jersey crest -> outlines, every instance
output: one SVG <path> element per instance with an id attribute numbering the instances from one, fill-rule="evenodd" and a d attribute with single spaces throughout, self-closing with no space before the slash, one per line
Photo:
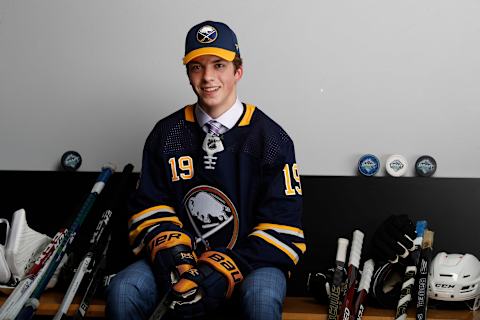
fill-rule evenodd
<path id="1" fill-rule="evenodd" d="M 220 190 L 210 186 L 202 185 L 194 188 L 188 192 L 184 199 L 184 204 L 187 214 L 192 225 L 195 230 L 197 238 L 196 242 L 208 242 L 208 238 L 212 236 L 221 229 L 228 228 L 231 234 L 229 242 L 224 245 L 230 249 L 234 246 L 238 236 L 239 223 L 237 210 L 231 200 Z"/>

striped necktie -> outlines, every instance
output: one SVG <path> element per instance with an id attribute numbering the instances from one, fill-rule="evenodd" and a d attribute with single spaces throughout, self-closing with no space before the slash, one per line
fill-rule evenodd
<path id="1" fill-rule="evenodd" d="M 214 120 L 210 120 L 210 121 L 205 124 L 205 125 L 208 130 L 208 132 L 212 134 L 213 135 L 220 136 L 222 127 L 222 125 L 218 122 Z"/>

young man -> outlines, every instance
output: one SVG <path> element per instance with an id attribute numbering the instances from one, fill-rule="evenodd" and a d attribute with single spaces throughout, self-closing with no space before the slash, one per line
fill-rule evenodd
<path id="1" fill-rule="evenodd" d="M 286 293 L 286 279 L 306 249 L 301 223 L 302 205 L 300 180 L 292 141 L 283 129 L 253 105 L 241 103 L 237 97 L 237 84 L 244 74 L 236 35 L 228 26 L 220 22 L 206 21 L 193 27 L 187 34 L 184 61 L 191 86 L 198 98 L 196 104 L 187 106 L 158 122 L 146 141 L 139 185 L 130 202 L 129 238 L 134 252 L 144 257 L 117 274 L 112 280 L 107 292 L 107 315 L 112 319 L 147 319 L 164 295 L 168 293 L 170 307 L 166 317 L 175 318 L 209 317 L 227 304 L 235 302 L 239 305 L 243 319 L 281 319 L 282 304 Z"/>

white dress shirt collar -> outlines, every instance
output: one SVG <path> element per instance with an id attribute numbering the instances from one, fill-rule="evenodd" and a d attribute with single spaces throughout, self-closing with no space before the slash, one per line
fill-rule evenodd
<path id="1" fill-rule="evenodd" d="M 195 109 L 195 113 L 198 124 L 202 127 L 211 120 L 214 120 L 220 123 L 225 129 L 223 133 L 234 127 L 242 115 L 244 111 L 243 105 L 237 97 L 235 102 L 232 107 L 231 107 L 218 118 L 214 119 L 208 115 L 202 107 L 197 103 Z"/>

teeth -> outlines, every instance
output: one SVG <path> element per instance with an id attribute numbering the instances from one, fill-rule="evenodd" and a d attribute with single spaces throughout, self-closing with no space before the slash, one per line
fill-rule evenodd
<path id="1" fill-rule="evenodd" d="M 203 88 L 204 91 L 208 92 L 212 92 L 218 90 L 218 87 L 214 87 L 216 88 Z"/>

